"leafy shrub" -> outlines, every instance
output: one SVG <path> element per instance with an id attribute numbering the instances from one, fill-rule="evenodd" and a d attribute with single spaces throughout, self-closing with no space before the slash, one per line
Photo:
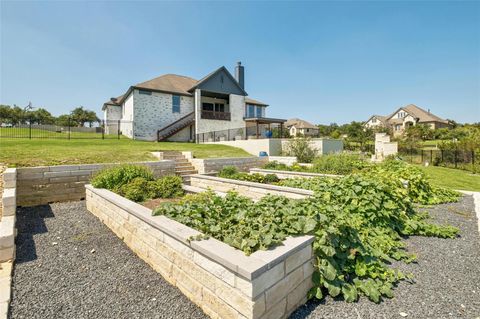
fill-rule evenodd
<path id="1" fill-rule="evenodd" d="M 225 166 L 219 171 L 218 175 L 219 177 L 228 178 L 233 175 L 238 173 L 238 168 L 235 166 Z"/>
<path id="2" fill-rule="evenodd" d="M 139 202 L 145 201 L 146 199 L 151 198 L 149 190 L 148 192 L 149 184 L 153 181 L 149 181 L 142 177 L 137 177 L 132 180 L 128 183 L 123 185 L 118 189 L 117 193 L 132 201 Z"/>
<path id="3" fill-rule="evenodd" d="M 179 176 L 169 175 L 171 176 L 166 176 L 161 178 L 154 181 L 149 182 L 148 186 L 147 186 L 150 198 L 174 198 L 182 196 L 184 193 L 182 187 L 182 178 Z"/>
<path id="4" fill-rule="evenodd" d="M 362 159 L 359 155 L 351 154 L 344 154 L 335 154 L 323 155 L 315 159 L 313 163 L 313 168 L 311 169 L 313 172 L 331 174 L 337 174 L 344 175 L 349 174 L 363 170 L 371 166 L 372 165 Z"/>
<path id="5" fill-rule="evenodd" d="M 92 185 L 97 188 L 103 188 L 111 190 L 119 189 L 124 185 L 128 183 L 134 179 L 139 177 L 143 178 L 148 181 L 150 181 L 154 179 L 152 171 L 148 168 L 144 166 L 141 166 L 126 164 L 114 167 L 105 169 L 99 172 L 92 180 Z"/>
<path id="6" fill-rule="evenodd" d="M 276 176 L 278 175 L 272 174 L 266 174 L 264 177 L 264 183 L 269 184 L 273 184 L 278 182 L 281 180 Z"/>
<path id="7" fill-rule="evenodd" d="M 450 226 L 441 226 L 428 223 L 425 214 L 417 214 L 405 188 L 399 180 L 387 180 L 379 179 L 374 176 L 353 175 L 332 180 L 328 178 L 305 180 L 315 192 L 314 197 L 298 200 L 290 199 L 280 196 L 267 196 L 256 202 L 231 192 L 223 199 L 211 192 L 186 197 L 180 204 L 169 203 L 154 210 L 155 215 L 165 215 L 241 250 L 248 254 L 260 249 L 266 249 L 284 240 L 289 235 L 311 234 L 315 236 L 313 247 L 317 258 L 313 277 L 314 285 L 308 296 L 321 299 L 326 293 L 334 297 L 341 295 L 348 301 L 356 301 L 359 295 L 364 295 L 374 302 L 379 302 L 382 297 L 393 297 L 392 289 L 397 282 L 405 278 L 403 273 L 388 266 L 392 260 L 412 261 L 415 257 L 407 253 L 401 236 L 410 235 L 436 236 L 450 238 L 455 237 L 458 230 Z"/>
<path id="8" fill-rule="evenodd" d="M 304 163 L 308 163 L 312 162 L 315 157 L 316 153 L 315 149 L 311 147 L 311 138 L 294 138 L 289 140 L 286 146 L 286 154 L 289 156 L 295 156 L 298 162 Z"/>
<path id="9" fill-rule="evenodd" d="M 295 163 L 290 166 L 287 165 L 276 161 L 272 161 L 272 162 L 267 163 L 262 167 L 265 169 L 277 170 L 292 171 L 309 171 L 309 168 L 305 166 L 302 166 L 297 163 Z"/>
<path id="10" fill-rule="evenodd" d="M 274 174 L 270 174 L 264 175 L 257 173 L 250 174 L 245 172 L 238 172 L 237 168 L 233 166 L 225 166 L 218 174 L 219 177 L 238 180 L 245 181 L 270 184 L 278 182 L 279 178 Z"/>

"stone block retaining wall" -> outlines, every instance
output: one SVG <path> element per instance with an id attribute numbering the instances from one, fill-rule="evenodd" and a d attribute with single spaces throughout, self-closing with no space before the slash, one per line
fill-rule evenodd
<path id="1" fill-rule="evenodd" d="M 299 172 L 292 171 L 272 170 L 268 169 L 252 168 L 251 170 L 250 168 L 250 173 L 256 173 L 264 175 L 271 174 L 275 174 L 278 178 L 282 179 L 295 178 L 305 178 L 326 177 L 331 177 L 335 178 L 342 177 L 342 175 L 324 174 L 317 173 Z"/>
<path id="2" fill-rule="evenodd" d="M 15 256 L 15 242 L 16 231 L 15 227 L 16 209 L 16 184 L 17 172 L 15 168 L 9 168 L 4 171 L 2 175 L 3 193 L 0 188 L 1 199 L 0 234 L 0 319 L 7 318 L 8 314 L 9 305 L 11 297 L 11 285 L 12 269 Z"/>
<path id="3" fill-rule="evenodd" d="M 300 199 L 313 195 L 313 191 L 289 187 L 272 185 L 236 180 L 204 175 L 190 175 L 190 184 L 193 186 L 205 189 L 209 188 L 216 191 L 227 192 L 230 190 L 235 190 L 240 194 L 251 198 L 257 200 L 268 194 L 285 196 L 289 198 Z"/>
<path id="4" fill-rule="evenodd" d="M 221 170 L 225 166 L 235 166 L 241 171 L 247 171 L 251 168 L 264 166 L 263 165 L 268 162 L 268 157 L 242 157 L 240 158 L 222 158 L 200 159 L 189 159 L 189 160 L 195 168 L 199 174 L 204 174 L 208 173 L 217 172 Z"/>
<path id="5" fill-rule="evenodd" d="M 202 308 L 206 314 L 214 318 L 285 318 L 299 306 L 306 302 L 306 296 L 313 283 L 311 278 L 313 271 L 312 236 L 290 237 L 282 245 L 267 251 L 259 251 L 249 256 L 238 250 L 212 238 L 205 240 L 190 240 L 192 236 L 197 236 L 199 232 L 164 216 L 151 216 L 151 210 L 104 189 L 97 189 L 87 184 L 86 200 L 88 209 L 102 221 L 140 257 L 148 263 L 168 281 L 179 288 L 186 296 Z"/>
<path id="6" fill-rule="evenodd" d="M 273 162 L 273 161 L 290 166 L 297 162 L 297 157 L 293 156 L 269 156 L 269 162 Z"/>
<path id="7" fill-rule="evenodd" d="M 52 202 L 71 201 L 80 200 L 85 198 L 85 184 L 87 184 L 95 173 L 104 168 L 115 166 L 120 164 L 106 163 L 108 164 L 101 164 L 69 165 L 17 168 L 17 206 L 32 206 L 46 204 Z M 150 167 L 153 171 L 156 177 L 171 174 L 175 174 L 175 162 L 170 160 L 160 160 L 162 161 L 129 163 L 127 164 L 144 165 Z"/>
<path id="8" fill-rule="evenodd" d="M 16 184 L 17 172 L 15 168 L 9 168 L 4 171 L 2 177 L 4 190 L 1 196 L 1 208 L 2 213 L 0 221 L 0 263 L 14 259 L 15 248 L 14 244 L 15 232 L 15 217 L 17 197 L 16 194 Z"/>

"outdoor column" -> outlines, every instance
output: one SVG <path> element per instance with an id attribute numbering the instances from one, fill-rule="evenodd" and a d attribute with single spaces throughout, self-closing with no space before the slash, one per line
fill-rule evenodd
<path id="1" fill-rule="evenodd" d="M 283 123 L 280 123 L 280 138 L 283 138 Z"/>
<path id="2" fill-rule="evenodd" d="M 257 120 L 256 122 L 256 137 L 258 140 L 259 136 L 259 124 Z"/>
<path id="3" fill-rule="evenodd" d="M 199 133 L 199 125 L 201 118 L 201 111 L 202 107 L 201 102 L 201 91 L 200 89 L 196 89 L 194 95 L 194 102 L 195 122 L 195 135 L 196 139 Z"/>

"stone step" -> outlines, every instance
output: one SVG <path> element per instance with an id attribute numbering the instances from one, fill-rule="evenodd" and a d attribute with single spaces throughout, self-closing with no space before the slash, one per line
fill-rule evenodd
<path id="1" fill-rule="evenodd" d="M 175 166 L 176 169 L 181 168 L 190 168 L 194 169 L 194 166 L 192 164 L 188 163 L 176 163 Z"/>
<path id="2" fill-rule="evenodd" d="M 191 170 L 175 170 L 175 173 L 178 175 L 182 175 L 197 174 L 197 171 L 195 170 L 189 169 Z"/>

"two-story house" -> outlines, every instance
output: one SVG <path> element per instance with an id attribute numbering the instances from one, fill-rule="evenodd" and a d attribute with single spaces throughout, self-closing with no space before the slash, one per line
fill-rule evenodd
<path id="1" fill-rule="evenodd" d="M 375 128 L 384 127 L 392 129 L 394 136 L 402 135 L 403 133 L 408 127 L 420 124 L 422 125 L 426 125 L 432 129 L 447 127 L 449 127 L 449 122 L 435 115 L 428 110 L 425 110 L 413 104 L 398 108 L 395 112 L 387 116 L 373 115 L 363 125 L 368 128 Z"/>
<path id="2" fill-rule="evenodd" d="M 135 139 L 144 140 L 193 141 L 198 136 L 217 132 L 217 139 L 223 131 L 232 136 L 244 137 L 248 126 L 257 125 L 257 133 L 259 124 L 282 123 L 286 120 L 265 118 L 267 104 L 247 97 L 247 93 L 244 88 L 244 68 L 239 61 L 235 69 L 235 77 L 223 66 L 199 80 L 190 77 L 172 74 L 167 74 L 129 87 L 125 94 L 104 103 L 103 108 L 107 133 L 115 133 L 119 130 L 124 136 Z"/>

